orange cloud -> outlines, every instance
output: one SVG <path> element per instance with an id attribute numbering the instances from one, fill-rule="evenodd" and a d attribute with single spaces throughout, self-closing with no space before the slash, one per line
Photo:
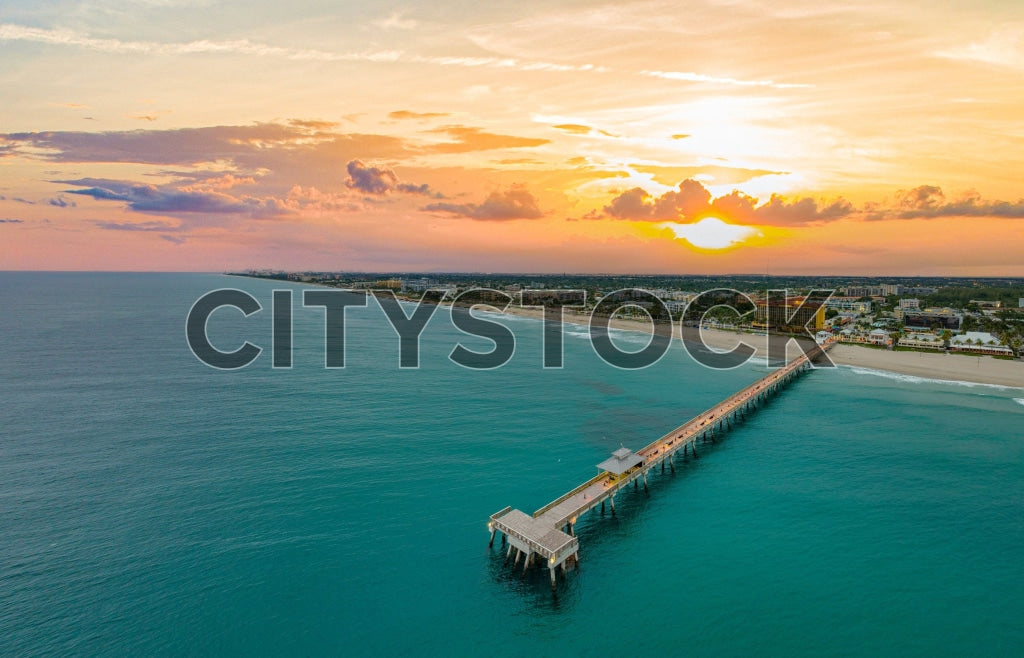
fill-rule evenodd
<path id="1" fill-rule="evenodd" d="M 551 140 L 489 133 L 478 128 L 455 125 L 435 129 L 429 132 L 446 134 L 456 141 L 437 144 L 426 147 L 422 150 L 435 153 L 463 153 L 479 151 L 514 148 L 534 147 L 549 144 Z"/>
<path id="2" fill-rule="evenodd" d="M 523 185 L 514 185 L 504 192 L 493 192 L 481 204 L 468 204 L 436 203 L 427 205 L 424 210 L 428 211 L 449 213 L 480 220 L 494 220 L 535 219 L 544 216 L 537 200 Z"/>
<path id="3" fill-rule="evenodd" d="M 445 117 L 450 116 L 449 113 L 430 112 L 424 113 L 419 113 L 406 110 L 400 110 L 398 111 L 393 111 L 388 114 L 388 118 L 399 120 L 422 120 Z"/>
<path id="4" fill-rule="evenodd" d="M 578 124 L 559 124 L 551 127 L 573 134 L 589 134 L 593 130 L 589 126 Z"/>
<path id="5" fill-rule="evenodd" d="M 603 209 L 605 214 L 613 218 L 649 221 L 669 220 L 680 218 L 690 220 L 713 216 L 744 223 L 784 226 L 802 225 L 811 223 L 833 221 L 852 214 L 854 210 L 852 204 L 840 198 L 822 205 L 816 200 L 809 197 L 788 201 L 779 195 L 772 195 L 766 203 L 759 205 L 757 199 L 736 191 L 715 199 L 699 181 L 688 179 L 679 184 L 678 190 L 669 191 L 658 197 L 654 197 L 638 186 L 617 196 Z"/>

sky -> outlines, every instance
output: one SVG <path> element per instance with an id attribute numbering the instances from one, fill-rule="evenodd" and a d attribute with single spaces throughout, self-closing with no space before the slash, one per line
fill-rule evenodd
<path id="1" fill-rule="evenodd" d="M 354 2 L 331 0 L 232 3 L 215 0 L 3 0 L 0 11 L 0 270 L 214 271 L 253 269 L 384 271 L 842 274 L 876 276 L 1024 276 L 1024 4 L 1016 0 L 845 2 L 822 0 L 688 0 L 684 2 Z"/>

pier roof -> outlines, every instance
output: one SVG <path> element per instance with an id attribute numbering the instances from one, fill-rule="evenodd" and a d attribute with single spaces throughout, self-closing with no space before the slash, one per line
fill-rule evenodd
<path id="1" fill-rule="evenodd" d="M 645 458 L 623 447 L 612 453 L 611 457 L 597 465 L 598 468 L 607 471 L 616 475 L 622 474 L 630 469 L 643 463 Z"/>
<path id="2" fill-rule="evenodd" d="M 535 545 L 534 550 L 543 549 L 542 553 L 546 558 L 554 555 L 562 548 L 573 541 L 573 537 L 550 525 L 538 520 L 519 510 L 512 510 L 506 514 L 496 519 L 516 535 Z"/>

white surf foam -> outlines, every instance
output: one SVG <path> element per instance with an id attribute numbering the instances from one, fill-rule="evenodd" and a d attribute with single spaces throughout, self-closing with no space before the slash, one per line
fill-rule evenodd
<path id="1" fill-rule="evenodd" d="M 472 310 L 474 315 L 478 315 L 483 317 L 494 318 L 508 322 L 535 323 L 543 321 L 541 319 L 524 316 L 481 308 L 476 308 Z"/>
<path id="2" fill-rule="evenodd" d="M 564 336 L 574 338 L 589 339 L 590 335 L 588 331 L 584 330 L 576 329 L 570 329 L 563 327 Z"/>
<path id="3" fill-rule="evenodd" d="M 1019 387 L 996 384 L 974 382 L 959 380 L 951 380 L 923 377 L 857 366 L 842 365 L 841 368 L 860 375 L 874 376 L 907 383 L 920 384 L 943 384 L 961 386 L 971 388 L 989 388 L 1001 390 L 1024 390 L 1024 386 Z"/>
<path id="4" fill-rule="evenodd" d="M 646 346 L 651 340 L 649 333 L 638 332 L 627 330 L 613 329 L 609 329 L 608 334 L 615 344 L 620 344 Z M 590 340 L 591 335 L 588 329 L 564 329 L 564 336 L 572 338 Z"/>

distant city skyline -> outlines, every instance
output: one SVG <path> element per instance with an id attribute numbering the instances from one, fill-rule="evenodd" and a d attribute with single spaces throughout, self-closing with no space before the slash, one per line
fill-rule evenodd
<path id="1" fill-rule="evenodd" d="M 511 5 L 321 2 L 227 4 L 216 0 L 96 1 L 60 0 L 46 5 L 17 1 L 0 7 L 0 269 L 218 271 L 254 268 L 367 272 L 483 272 L 791 275 L 1024 277 L 1024 125 L 1020 117 L 1024 68 L 1024 4 L 994 1 L 933 3 L 914 0 L 889 6 L 803 0 L 598 3 L 525 1 Z"/>

